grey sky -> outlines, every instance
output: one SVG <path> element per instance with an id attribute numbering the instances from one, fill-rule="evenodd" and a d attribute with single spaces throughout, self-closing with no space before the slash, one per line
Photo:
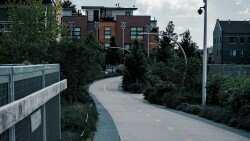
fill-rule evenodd
<path id="1" fill-rule="evenodd" d="M 199 16 L 197 13 L 197 9 L 201 6 L 203 6 L 203 0 L 119 0 L 121 4 L 120 5 L 124 7 L 130 7 L 135 4 L 139 8 L 136 14 L 149 15 L 156 18 L 161 29 L 164 29 L 169 21 L 173 20 L 176 26 L 176 32 L 181 33 L 188 29 L 190 30 L 194 41 L 198 44 L 200 48 L 202 47 L 203 35 L 203 16 Z M 209 37 L 208 35 L 209 42 L 209 46 L 212 46 L 212 35 L 214 26 L 217 19 L 221 19 L 226 20 L 230 19 L 233 20 L 245 20 L 250 19 L 250 0 L 208 0 L 208 19 Z M 77 7 L 84 5 L 95 5 L 114 6 L 116 0 L 72 0 L 75 5 L 76 3 Z"/>

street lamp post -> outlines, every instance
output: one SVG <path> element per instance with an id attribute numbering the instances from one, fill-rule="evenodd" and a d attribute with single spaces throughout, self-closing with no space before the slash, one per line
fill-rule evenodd
<path id="1" fill-rule="evenodd" d="M 141 35 L 147 35 L 147 57 L 150 57 L 150 35 L 158 35 L 158 33 L 142 32 Z"/>
<path id="2" fill-rule="evenodd" d="M 124 38 L 125 34 L 124 36 L 125 32 L 126 26 L 127 23 L 125 22 L 121 22 L 122 34 L 122 42 L 123 52 L 123 56 L 125 56 L 125 51 Z"/>
<path id="3" fill-rule="evenodd" d="M 206 91 L 207 87 L 207 0 L 203 0 L 204 4 L 204 7 L 200 7 L 198 11 L 199 14 L 201 15 L 203 12 L 202 8 L 203 10 L 204 8 L 204 35 L 203 52 L 203 64 L 202 81 L 202 105 L 204 106 L 206 105 L 207 89 Z"/>

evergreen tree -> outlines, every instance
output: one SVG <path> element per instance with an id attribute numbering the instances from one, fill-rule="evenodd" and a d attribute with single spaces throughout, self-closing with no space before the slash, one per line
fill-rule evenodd
<path id="1" fill-rule="evenodd" d="M 176 37 L 176 33 L 174 33 L 174 30 L 175 26 L 173 22 L 174 21 L 170 21 L 167 26 L 165 31 L 162 32 L 163 36 L 161 40 L 160 39 L 160 44 L 161 44 L 159 49 L 158 50 L 157 55 L 158 61 L 160 61 L 166 63 L 174 57 L 174 44 L 171 43 L 171 37 L 172 39 L 175 35 Z"/>
<path id="2" fill-rule="evenodd" d="M 140 46 L 138 42 L 139 41 L 135 41 L 130 52 L 126 57 L 125 62 L 125 68 L 123 78 L 122 86 L 125 91 L 137 92 L 141 92 L 143 90 L 145 82 L 146 68 L 146 62 L 145 55 L 142 48 Z"/>
<path id="3" fill-rule="evenodd" d="M 121 53 L 121 51 L 117 48 L 110 48 L 106 49 L 106 65 L 111 65 L 113 66 L 117 65 L 121 63 L 121 56 L 122 58 Z M 110 42 L 111 47 L 117 47 L 117 45 L 114 37 L 111 37 Z"/>
<path id="4" fill-rule="evenodd" d="M 183 33 L 181 35 L 182 38 L 180 44 L 183 48 L 188 58 L 193 57 L 198 57 L 199 53 L 198 52 L 198 48 L 197 44 L 193 41 L 192 42 L 192 38 L 189 30 L 188 30 Z"/>

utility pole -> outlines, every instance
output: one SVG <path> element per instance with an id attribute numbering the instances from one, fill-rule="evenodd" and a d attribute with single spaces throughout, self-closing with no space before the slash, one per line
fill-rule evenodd
<path id="1" fill-rule="evenodd" d="M 124 22 L 121 22 L 122 34 L 122 44 L 123 52 L 123 56 L 125 56 L 125 44 L 124 46 L 125 42 L 124 44 L 124 37 L 125 39 L 124 35 L 125 37 L 124 33 L 125 35 L 126 24 L 128 23 Z"/>
<path id="2" fill-rule="evenodd" d="M 203 64 L 202 81 L 202 105 L 205 106 L 206 106 L 207 89 L 207 0 L 203 0 L 204 4 L 204 7 L 200 7 L 200 10 L 199 8 L 198 13 L 201 15 L 203 13 L 202 9 L 204 9 L 204 35 L 203 52 Z"/>

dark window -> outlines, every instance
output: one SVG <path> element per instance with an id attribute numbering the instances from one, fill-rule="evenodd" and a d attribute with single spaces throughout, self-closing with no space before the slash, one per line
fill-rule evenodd
<path id="1" fill-rule="evenodd" d="M 0 32 L 4 32 L 5 31 L 5 27 L 4 24 L 0 24 Z"/>
<path id="2" fill-rule="evenodd" d="M 99 21 L 99 11 L 98 10 L 94 10 L 94 21 Z"/>
<path id="3" fill-rule="evenodd" d="M 0 32 L 10 32 L 11 24 L 7 23 L 0 23 Z"/>
<path id="4" fill-rule="evenodd" d="M 250 45 L 250 37 L 248 37 L 248 42 Z"/>
<path id="5" fill-rule="evenodd" d="M 240 43 L 244 43 L 245 42 L 245 38 L 244 37 L 240 37 Z"/>
<path id="6" fill-rule="evenodd" d="M 237 38 L 235 37 L 229 37 L 229 42 L 232 43 L 236 43 L 237 42 Z"/>
<path id="7" fill-rule="evenodd" d="M 242 49 L 241 52 L 241 57 L 244 57 L 244 49 Z"/>
<path id="8" fill-rule="evenodd" d="M 125 14 L 127 16 L 131 16 L 131 14 L 132 16 L 131 11 L 126 11 Z"/>
<path id="9" fill-rule="evenodd" d="M 143 40 L 143 36 L 145 36 L 141 33 L 143 33 L 143 28 L 141 27 L 132 27 L 130 31 L 131 36 L 131 40 Z"/>

